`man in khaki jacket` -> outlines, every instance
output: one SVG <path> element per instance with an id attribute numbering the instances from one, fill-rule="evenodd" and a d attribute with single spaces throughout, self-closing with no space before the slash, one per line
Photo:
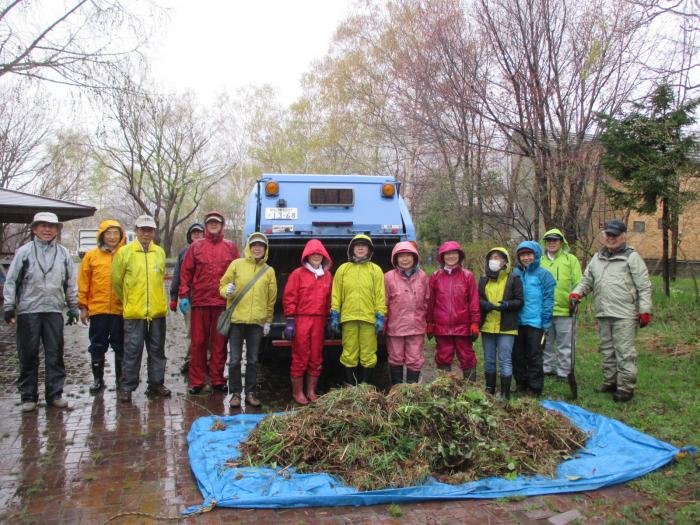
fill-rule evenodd
<path id="1" fill-rule="evenodd" d="M 592 292 L 594 296 L 595 313 L 599 324 L 600 348 L 603 358 L 603 385 L 596 391 L 612 393 L 615 401 L 624 402 L 632 399 L 636 383 L 637 369 L 634 343 L 637 327 L 645 327 L 651 320 L 652 298 L 652 287 L 645 262 L 634 249 L 626 245 L 626 225 L 617 219 L 606 223 L 603 232 L 603 248 L 593 256 L 586 269 L 582 279 L 569 296 L 572 311 L 581 299 Z"/>

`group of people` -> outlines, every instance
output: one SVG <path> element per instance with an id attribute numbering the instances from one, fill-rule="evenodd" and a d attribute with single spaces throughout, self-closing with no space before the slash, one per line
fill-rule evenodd
<path id="1" fill-rule="evenodd" d="M 320 239 L 312 239 L 305 245 L 298 268 L 290 274 L 281 297 L 286 321 L 284 333 L 292 345 L 291 379 L 293 399 L 300 404 L 315 402 L 327 330 L 341 339 L 345 384 L 371 383 L 377 362 L 377 334 L 384 333 L 392 384 L 418 382 L 424 363 L 424 337 L 436 339 L 435 361 L 438 370 L 449 371 L 456 354 L 464 380 L 476 382 L 477 359 L 473 345 L 482 336 L 486 390 L 494 395 L 500 375 L 500 397 L 509 400 L 513 376 L 518 390 L 541 395 L 546 373 L 564 378 L 570 373 L 575 308 L 586 295 L 594 294 L 603 358 L 603 384 L 597 391 L 612 393 L 616 401 L 627 401 L 633 397 L 636 380 L 635 330 L 651 321 L 651 285 L 643 259 L 626 244 L 626 226 L 615 219 L 604 226 L 602 247 L 583 272 L 560 229 L 546 231 L 541 243 L 526 240 L 517 246 L 514 261 L 506 248 L 495 247 L 486 254 L 484 272 L 478 283 L 473 273 L 464 267 L 465 253 L 456 241 L 444 242 L 437 251 L 438 268 L 430 277 L 421 269 L 419 252 L 413 242 L 397 242 L 391 253 L 392 269 L 385 274 L 372 260 L 374 249 L 371 237 L 361 234 L 350 240 L 346 260 L 331 276 L 332 260 Z M 37 212 L 31 225 L 32 239 L 17 251 L 6 277 L 3 306 L 5 322 L 16 325 L 20 368 L 19 387 L 23 411 L 30 412 L 37 408 L 39 351 L 43 344 L 46 373 L 45 398 L 48 406 L 64 409 L 63 313 L 68 306 L 67 323 L 89 324 L 89 352 L 93 377 L 90 393 L 102 391 L 107 348 L 113 348 L 118 400 L 127 403 L 138 386 L 144 345 L 147 352 L 147 396 L 168 397 L 172 392 L 164 385 L 166 314 L 179 308 L 188 320 L 188 374 L 190 396 L 200 394 L 208 384 L 213 390 L 230 394 L 229 406 L 261 405 L 256 395 L 258 360 L 262 339 L 269 334 L 277 292 L 276 274 L 268 265 L 268 238 L 258 231 L 248 237 L 242 258 L 235 243 L 224 238 L 224 215 L 213 210 L 187 230 L 188 245 L 179 254 L 168 302 L 165 286 L 165 253 L 154 241 L 157 226 L 153 218 L 144 214 L 135 221 L 136 240 L 126 245 L 124 228 L 114 219 L 101 222 L 97 235 L 98 246 L 86 254 L 77 275 L 69 252 L 57 241 L 62 226 L 53 212 Z M 223 375 L 229 346 L 228 382 Z M 246 353 L 244 379 L 242 373 L 244 341 Z"/>

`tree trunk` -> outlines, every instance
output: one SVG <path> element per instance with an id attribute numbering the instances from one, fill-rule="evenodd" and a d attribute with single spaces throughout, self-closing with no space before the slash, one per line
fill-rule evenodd
<path id="1" fill-rule="evenodd" d="M 678 205 L 678 199 L 674 198 L 672 210 L 670 211 L 671 221 L 670 225 L 671 233 L 671 249 L 670 272 L 670 279 L 675 282 L 677 277 L 677 269 L 678 247 L 680 241 L 679 232 L 679 215 L 680 213 Z M 677 191 L 676 196 L 679 195 Z"/>
<path id="2" fill-rule="evenodd" d="M 667 297 L 670 297 L 669 247 L 669 232 L 670 214 L 668 198 L 666 197 L 662 199 L 662 260 L 663 276 L 664 292 Z"/>

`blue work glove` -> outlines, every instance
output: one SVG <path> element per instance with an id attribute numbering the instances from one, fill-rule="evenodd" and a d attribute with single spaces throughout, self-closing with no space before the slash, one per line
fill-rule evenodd
<path id="1" fill-rule="evenodd" d="M 79 319 L 79 314 L 80 316 L 79 310 L 75 309 L 76 310 L 69 310 L 67 315 L 67 319 L 66 326 L 69 326 L 77 323 Z"/>
<path id="2" fill-rule="evenodd" d="M 295 321 L 294 317 L 288 317 L 286 323 L 283 333 L 284 339 L 290 340 L 294 338 L 295 332 Z"/>
<path id="3" fill-rule="evenodd" d="M 509 303 L 506 301 L 501 301 L 499 305 L 496 308 L 497 310 L 502 312 L 507 310 Z"/>
<path id="4" fill-rule="evenodd" d="M 340 334 L 340 315 L 338 311 L 332 310 L 330 314 L 330 319 L 329 323 L 331 331 L 334 335 Z"/>
<path id="5" fill-rule="evenodd" d="M 489 312 L 493 310 L 497 310 L 498 308 L 496 305 L 488 301 L 482 301 L 481 304 L 486 312 Z"/>
<path id="6" fill-rule="evenodd" d="M 190 311 L 191 307 L 190 302 L 188 298 L 181 298 L 179 303 L 179 307 L 182 314 L 185 314 Z"/>
<path id="7" fill-rule="evenodd" d="M 379 313 L 375 313 L 375 333 L 379 334 L 380 333 L 384 330 L 385 319 L 383 315 Z"/>

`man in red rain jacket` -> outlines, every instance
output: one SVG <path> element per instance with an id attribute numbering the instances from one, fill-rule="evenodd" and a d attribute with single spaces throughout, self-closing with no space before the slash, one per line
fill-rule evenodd
<path id="1" fill-rule="evenodd" d="M 219 334 L 216 328 L 218 317 L 225 310 L 226 302 L 219 294 L 219 282 L 231 262 L 240 257 L 236 244 L 224 238 L 224 217 L 220 212 L 212 211 L 205 216 L 205 236 L 203 240 L 193 243 L 187 251 L 182 263 L 180 274 L 181 281 L 178 293 L 180 300 L 180 309 L 184 314 L 191 309 L 191 358 L 188 373 L 190 386 L 189 394 L 198 395 L 204 388 L 207 371 L 213 389 L 224 393 L 228 391 L 227 382 L 223 375 L 226 358 L 227 339 Z M 207 362 L 209 347 L 212 352 Z"/>

